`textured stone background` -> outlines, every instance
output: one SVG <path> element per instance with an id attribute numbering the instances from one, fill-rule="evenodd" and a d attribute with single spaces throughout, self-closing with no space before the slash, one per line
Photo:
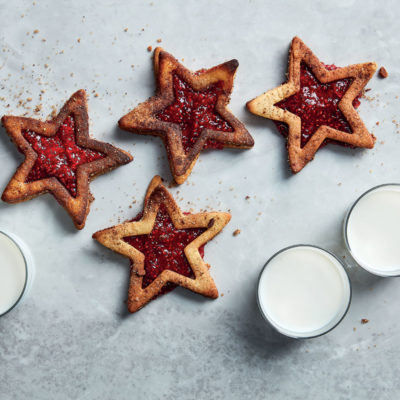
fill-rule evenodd
<path id="1" fill-rule="evenodd" d="M 21 306 L 0 320 L 0 400 L 23 399 L 312 399 L 399 399 L 400 283 L 399 279 L 379 279 L 364 272 L 346 258 L 354 289 L 352 307 L 341 325 L 326 336 L 308 341 L 280 342 L 272 336 L 257 312 L 255 297 L 256 279 L 265 261 L 280 248 L 300 242 L 319 245 L 346 257 L 341 234 L 342 219 L 348 207 L 362 192 L 377 184 L 400 181 L 399 88 L 400 68 L 399 3 L 368 1 L 303 2 L 255 1 L 79 1 L 0 1 L 0 85 L 0 112 L 45 118 L 77 89 L 86 88 L 92 95 L 89 101 L 92 135 L 129 150 L 135 157 L 134 162 L 94 181 L 91 186 L 95 199 L 84 231 L 76 232 L 68 216 L 49 195 L 18 205 L 0 204 L 0 226 L 18 234 L 31 248 L 37 263 L 37 275 L 30 296 Z M 158 173 L 171 180 L 165 154 L 159 140 L 119 131 L 115 124 L 121 115 L 153 93 L 154 83 L 149 45 L 156 46 L 159 37 L 163 46 L 193 70 L 214 65 L 235 57 L 240 63 L 230 107 L 247 125 L 257 143 L 252 151 L 203 152 L 187 184 L 172 190 L 182 208 L 232 210 L 233 219 L 224 232 L 206 247 L 206 257 L 222 296 L 214 302 L 180 289 L 156 301 L 135 315 L 127 315 L 124 304 L 130 262 L 93 242 L 91 233 L 133 216 L 141 209 L 144 192 L 152 176 Z M 386 67 L 390 75 L 385 81 L 375 76 L 368 86 L 372 89 L 360 107 L 360 114 L 378 139 L 374 150 L 352 150 L 333 146 L 319 151 L 314 161 L 295 177 L 288 172 L 284 142 L 271 123 L 251 115 L 243 108 L 246 101 L 284 80 L 289 42 L 297 33 L 325 63 L 348 64 L 373 60 Z M 0 188 L 4 187 L 22 158 L 0 130 Z M 235 238 L 232 233 L 237 227 L 243 232 Z M 43 104 L 40 112 L 33 113 L 37 104 Z M 361 326 L 361 317 L 371 320 Z"/>

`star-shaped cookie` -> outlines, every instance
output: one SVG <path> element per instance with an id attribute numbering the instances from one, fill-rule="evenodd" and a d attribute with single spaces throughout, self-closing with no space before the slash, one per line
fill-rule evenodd
<path id="1" fill-rule="evenodd" d="M 372 148 L 376 139 L 368 131 L 354 107 L 363 89 L 376 70 L 377 65 L 372 62 L 352 65 L 342 68 L 338 68 L 333 65 L 324 65 L 299 38 L 295 37 L 292 41 L 290 50 L 287 82 L 278 87 L 267 92 L 248 102 L 246 107 L 254 114 L 287 124 L 287 143 L 290 167 L 294 173 L 299 172 L 307 163 L 313 159 L 316 152 L 328 140 L 343 143 L 357 147 Z"/>
<path id="2" fill-rule="evenodd" d="M 77 229 L 83 229 L 90 207 L 90 203 L 93 199 L 89 189 L 89 182 L 97 176 L 129 162 L 133 159 L 130 154 L 109 144 L 95 140 L 89 136 L 89 129 L 86 94 L 84 90 L 79 90 L 68 100 L 54 119 L 44 122 L 30 118 L 10 116 L 2 116 L 2 122 L 6 131 L 21 153 L 25 154 L 25 160 L 19 167 L 3 192 L 2 200 L 11 203 L 18 203 L 32 198 L 47 192 L 51 193 L 70 215 Z"/>
<path id="3" fill-rule="evenodd" d="M 196 214 L 191 214 L 182 212 L 171 195 L 162 183 L 160 176 L 155 176 L 150 183 L 145 198 L 143 212 L 133 220 L 95 233 L 93 238 L 112 250 L 125 256 L 131 260 L 131 268 L 130 281 L 127 304 L 128 310 L 132 313 L 138 310 L 156 297 L 169 291 L 178 285 L 207 297 L 218 298 L 218 291 L 212 278 L 209 273 L 209 265 L 203 261 L 204 245 L 220 232 L 229 221 L 231 217 L 229 213 L 219 212 L 204 212 Z"/>
<path id="4" fill-rule="evenodd" d="M 210 69 L 191 72 L 182 65 L 170 54 L 160 48 L 156 48 L 154 54 L 154 67 L 157 84 L 156 94 L 120 119 L 119 124 L 121 128 L 135 133 L 159 136 L 163 139 L 166 148 L 171 170 L 175 181 L 179 184 L 183 183 L 190 173 L 202 149 L 230 147 L 235 148 L 249 148 L 253 146 L 254 141 L 242 123 L 229 112 L 227 108 L 233 87 L 235 73 L 238 67 L 238 60 L 229 61 Z"/>

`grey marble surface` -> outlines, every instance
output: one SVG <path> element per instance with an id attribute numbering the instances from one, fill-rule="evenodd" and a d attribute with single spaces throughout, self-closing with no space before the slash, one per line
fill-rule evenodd
<path id="1" fill-rule="evenodd" d="M 49 195 L 18 205 L 0 204 L 0 225 L 20 236 L 32 248 L 38 271 L 29 298 L 14 311 L 0 320 L 0 399 L 291 399 L 400 399 L 399 361 L 400 357 L 400 280 L 380 279 L 360 270 L 350 259 L 342 242 L 341 227 L 346 210 L 363 191 L 377 184 L 400 181 L 399 90 L 400 66 L 399 2 L 391 1 L 280 2 L 276 1 L 79 1 L 0 1 L 0 112 L 33 115 L 44 118 L 80 87 L 99 94 L 89 99 L 91 134 L 133 152 L 134 162 L 94 181 L 91 186 L 95 199 L 84 230 L 77 232 L 65 212 Z M 247 125 L 257 144 L 250 151 L 203 152 L 186 185 L 171 190 L 183 209 L 231 210 L 233 218 L 223 233 L 206 246 L 206 259 L 212 266 L 211 272 L 223 297 L 211 302 L 180 288 L 150 304 L 135 315 L 127 315 L 124 304 L 130 262 L 92 241 L 91 233 L 133 216 L 140 211 L 147 184 L 155 173 L 171 180 L 164 150 L 159 140 L 131 135 L 117 129 L 116 122 L 124 113 L 153 93 L 154 83 L 149 45 L 155 47 L 160 37 L 163 46 L 192 69 L 206 68 L 235 57 L 240 63 L 230 108 Z M 378 140 L 374 150 L 353 150 L 332 146 L 319 151 L 314 161 L 295 177 L 288 172 L 284 142 L 270 122 L 248 114 L 243 103 L 284 80 L 289 42 L 294 35 L 299 35 L 324 62 L 342 65 L 372 60 L 386 67 L 390 75 L 385 81 L 375 76 L 367 86 L 371 89 L 359 112 Z M 255 299 L 256 279 L 265 261 L 280 248 L 300 242 L 318 245 L 345 257 L 354 290 L 350 311 L 340 326 L 326 336 L 307 341 L 282 342 L 271 336 L 258 312 Z M 4 187 L 22 158 L 1 129 L 0 142 L 0 188 Z M 43 104 L 39 114 L 32 111 L 37 104 Z M 235 238 L 232 233 L 237 227 L 243 232 Z M 361 317 L 371 321 L 361 326 Z M 33 100 L 18 106 L 29 97 Z"/>

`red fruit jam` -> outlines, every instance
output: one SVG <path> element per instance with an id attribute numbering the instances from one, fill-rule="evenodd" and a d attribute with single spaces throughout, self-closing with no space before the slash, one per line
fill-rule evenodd
<path id="1" fill-rule="evenodd" d="M 216 105 L 219 95 L 223 93 L 222 84 L 223 83 L 219 82 L 202 91 L 196 91 L 190 87 L 187 83 L 176 74 L 173 74 L 173 81 L 174 95 L 175 99 L 173 103 L 157 114 L 157 118 L 162 121 L 175 123 L 180 126 L 182 134 L 182 144 L 186 153 L 188 153 L 200 135 L 203 129 L 211 129 L 216 131 L 233 132 L 233 129 L 228 122 L 221 117 L 216 110 Z M 203 148 L 223 149 L 223 145 L 217 141 L 208 139 L 205 143 Z"/>
<path id="2" fill-rule="evenodd" d="M 350 86 L 352 82 L 352 78 L 339 80 L 325 84 L 319 82 L 305 63 L 302 62 L 300 76 L 300 91 L 290 97 L 275 104 L 277 106 L 283 109 L 287 110 L 301 118 L 301 147 L 304 147 L 308 141 L 320 126 L 325 125 L 351 134 L 352 130 L 343 114 L 338 107 L 339 102 Z M 288 137 L 288 127 L 285 123 L 279 122 L 275 122 L 281 135 Z M 353 100 L 353 106 L 356 108 L 360 105 L 359 96 Z M 323 143 L 323 146 L 330 142 L 338 143 L 343 145 L 347 145 L 327 138 Z M 333 70 L 337 68 L 335 65 L 323 65 L 329 70 Z"/>
<path id="3" fill-rule="evenodd" d="M 30 130 L 23 130 L 23 135 L 37 154 L 37 159 L 28 176 L 25 182 L 31 182 L 42 179 L 53 177 L 57 178 L 67 189 L 74 198 L 77 194 L 76 173 L 78 166 L 98 160 L 106 156 L 99 152 L 81 147 L 76 144 L 75 137 L 75 120 L 70 116 L 68 116 L 58 130 L 54 136 L 49 137 L 38 134 Z"/>
<path id="4" fill-rule="evenodd" d="M 152 232 L 149 234 L 136 236 L 124 237 L 123 240 L 144 254 L 145 258 L 144 265 L 145 273 L 142 283 L 142 288 L 148 287 L 165 269 L 174 271 L 187 277 L 194 278 L 194 274 L 184 253 L 184 248 L 206 230 L 202 228 L 176 229 L 169 215 L 165 206 L 161 203 Z M 159 294 L 164 294 L 174 289 L 177 285 L 170 283 L 166 283 Z M 204 255 L 204 246 L 200 246 L 199 251 L 202 258 Z M 138 220 L 143 216 L 140 214 L 133 220 Z"/>

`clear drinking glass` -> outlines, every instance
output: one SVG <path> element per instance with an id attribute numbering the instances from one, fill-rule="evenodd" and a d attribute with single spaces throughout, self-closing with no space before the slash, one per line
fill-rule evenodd
<path id="1" fill-rule="evenodd" d="M 3 229 L 0 229 L 0 235 L 3 235 L 2 239 L 5 246 L 10 246 L 13 250 L 13 254 L 17 254 L 22 257 L 25 271 L 24 278 L 17 286 L 19 286 L 15 289 L 19 291 L 15 293 L 15 301 L 4 309 L 5 310 L 0 310 L 0 317 L 8 313 L 12 310 L 25 299 L 28 294 L 33 282 L 35 273 L 35 267 L 34 260 L 31 253 L 29 249 L 23 241 L 17 236 L 12 233 L 7 231 Z M 3 261 L 0 253 L 0 262 L 4 262 L 4 258 Z M 13 246 L 16 246 L 17 251 L 15 252 Z"/>
<path id="2" fill-rule="evenodd" d="M 326 250 L 316 246 L 300 244 L 281 249 L 268 260 L 260 273 L 257 292 L 257 300 L 260 311 L 265 320 L 279 333 L 288 337 L 297 339 L 304 338 L 312 338 L 326 334 L 337 326 L 345 316 L 350 306 L 352 290 L 350 280 L 342 262 L 333 254 Z M 305 296 L 310 307 L 306 309 L 302 308 L 301 311 L 306 315 L 306 319 L 313 318 L 312 312 L 316 318 L 312 324 L 313 328 L 297 329 L 290 327 L 290 314 L 296 313 L 296 306 L 301 303 Z M 283 304 L 282 299 L 273 301 L 268 300 L 265 291 L 268 287 L 277 293 L 279 293 L 277 299 L 285 293 L 292 297 L 288 304 Z M 322 292 L 322 299 L 329 301 L 329 296 L 325 295 L 332 289 L 335 293 L 334 300 L 326 307 L 321 303 L 314 302 L 313 293 L 320 293 L 314 297 L 317 302 Z M 294 267 L 294 274 L 278 272 L 286 268 L 284 263 L 288 264 L 291 259 L 290 268 Z M 295 315 L 295 319 L 301 319 L 300 313 Z M 288 305 L 293 303 L 294 307 L 288 310 Z M 276 272 L 268 271 L 268 268 L 274 268 Z M 286 323 L 282 315 L 288 315 Z M 292 293 L 290 289 L 292 285 L 295 289 Z M 305 325 L 297 325 L 305 327 L 308 323 L 303 321 Z M 323 322 L 319 325 L 318 318 Z M 313 270 L 308 269 L 313 264 Z M 278 313 L 275 311 L 282 307 Z M 280 313 L 281 317 L 275 318 Z M 327 315 L 322 316 L 326 311 Z M 273 298 L 273 294 L 268 295 Z"/>

